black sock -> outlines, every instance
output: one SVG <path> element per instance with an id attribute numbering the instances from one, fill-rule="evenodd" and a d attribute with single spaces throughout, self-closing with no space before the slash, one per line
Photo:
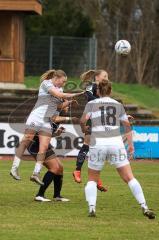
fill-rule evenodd
<path id="1" fill-rule="evenodd" d="M 80 171 L 85 160 L 87 154 L 89 150 L 89 146 L 85 144 L 83 144 L 83 146 L 81 148 L 77 157 L 76 166 L 76 170 L 79 170 Z"/>
<path id="2" fill-rule="evenodd" d="M 37 195 L 38 196 L 44 196 L 46 190 L 50 184 L 53 180 L 55 175 L 53 175 L 55 174 L 49 171 L 47 171 L 44 176 L 43 179 L 43 183 L 45 184 L 41 186 Z"/>
<path id="3" fill-rule="evenodd" d="M 62 188 L 63 180 L 63 175 L 54 175 L 54 197 L 53 195 L 54 199 L 56 197 L 60 197 L 60 193 Z"/>

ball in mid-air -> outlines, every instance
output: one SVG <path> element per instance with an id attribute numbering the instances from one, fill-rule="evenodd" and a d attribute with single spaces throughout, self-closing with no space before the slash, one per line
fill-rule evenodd
<path id="1" fill-rule="evenodd" d="M 115 50 L 117 54 L 126 56 L 127 55 L 129 54 L 131 50 L 131 46 L 129 42 L 126 40 L 120 40 L 116 42 L 115 46 Z"/>

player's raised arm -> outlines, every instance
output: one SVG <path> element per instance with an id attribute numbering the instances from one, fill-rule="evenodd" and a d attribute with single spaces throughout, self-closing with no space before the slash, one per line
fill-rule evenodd
<path id="1" fill-rule="evenodd" d="M 66 99 L 60 104 L 58 104 L 57 108 L 59 111 L 64 109 L 70 106 L 71 105 L 73 107 L 77 107 L 79 105 L 77 100 L 72 99 L 74 100 L 66 100 Z"/>
<path id="2" fill-rule="evenodd" d="M 84 91 L 79 93 L 65 93 L 61 92 L 57 89 L 53 87 L 51 88 L 50 88 L 48 92 L 55 97 L 64 99 L 71 98 L 84 94 Z"/>
<path id="3" fill-rule="evenodd" d="M 88 129 L 89 126 L 86 126 L 86 123 L 89 118 L 88 118 L 86 113 L 83 113 L 83 114 L 80 120 L 80 125 L 83 133 L 85 133 Z"/>
<path id="4" fill-rule="evenodd" d="M 88 129 L 89 127 L 90 129 L 90 126 L 86 126 L 87 121 L 90 119 L 91 115 L 90 111 L 91 113 L 92 104 L 91 103 L 87 103 L 85 107 L 85 109 L 82 116 L 80 120 L 80 125 L 83 133 L 85 133 Z"/>

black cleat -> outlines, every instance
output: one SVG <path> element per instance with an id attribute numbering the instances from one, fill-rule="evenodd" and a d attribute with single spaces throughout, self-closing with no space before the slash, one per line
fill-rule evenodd
<path id="1" fill-rule="evenodd" d="M 147 209 L 143 209 L 143 215 L 149 218 L 150 219 L 155 219 L 156 218 L 156 214 L 151 210 Z"/>

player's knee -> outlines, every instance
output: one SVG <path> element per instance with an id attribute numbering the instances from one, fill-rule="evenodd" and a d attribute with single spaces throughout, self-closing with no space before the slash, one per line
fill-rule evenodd
<path id="1" fill-rule="evenodd" d="M 60 175 L 64 174 L 63 173 L 63 165 L 54 159 L 54 161 L 48 161 L 46 164 L 46 168 L 47 166 L 48 170 L 55 174 Z"/>
<path id="2" fill-rule="evenodd" d="M 44 153 L 46 153 L 48 149 L 48 144 L 44 144 L 40 146 L 39 147 L 39 152 Z"/>
<path id="3" fill-rule="evenodd" d="M 32 141 L 33 137 L 32 135 L 25 135 L 22 140 L 23 143 L 24 141 L 24 143 L 28 141 Z"/>
<path id="4" fill-rule="evenodd" d="M 35 134 L 25 133 L 22 139 L 22 141 L 27 141 L 28 140 L 32 141 L 34 137 Z"/>
<path id="5" fill-rule="evenodd" d="M 131 175 L 129 176 L 128 174 L 127 176 L 123 176 L 122 178 L 125 183 L 127 183 L 133 179 L 133 176 Z"/>
<path id="6" fill-rule="evenodd" d="M 58 164 L 58 166 L 57 164 L 55 168 L 54 169 L 54 173 L 58 175 L 62 175 L 63 173 L 63 166 Z"/>
<path id="7" fill-rule="evenodd" d="M 31 142 L 32 142 L 32 139 L 29 135 L 28 137 L 24 137 L 20 143 L 21 147 L 22 146 L 28 147 Z"/>

